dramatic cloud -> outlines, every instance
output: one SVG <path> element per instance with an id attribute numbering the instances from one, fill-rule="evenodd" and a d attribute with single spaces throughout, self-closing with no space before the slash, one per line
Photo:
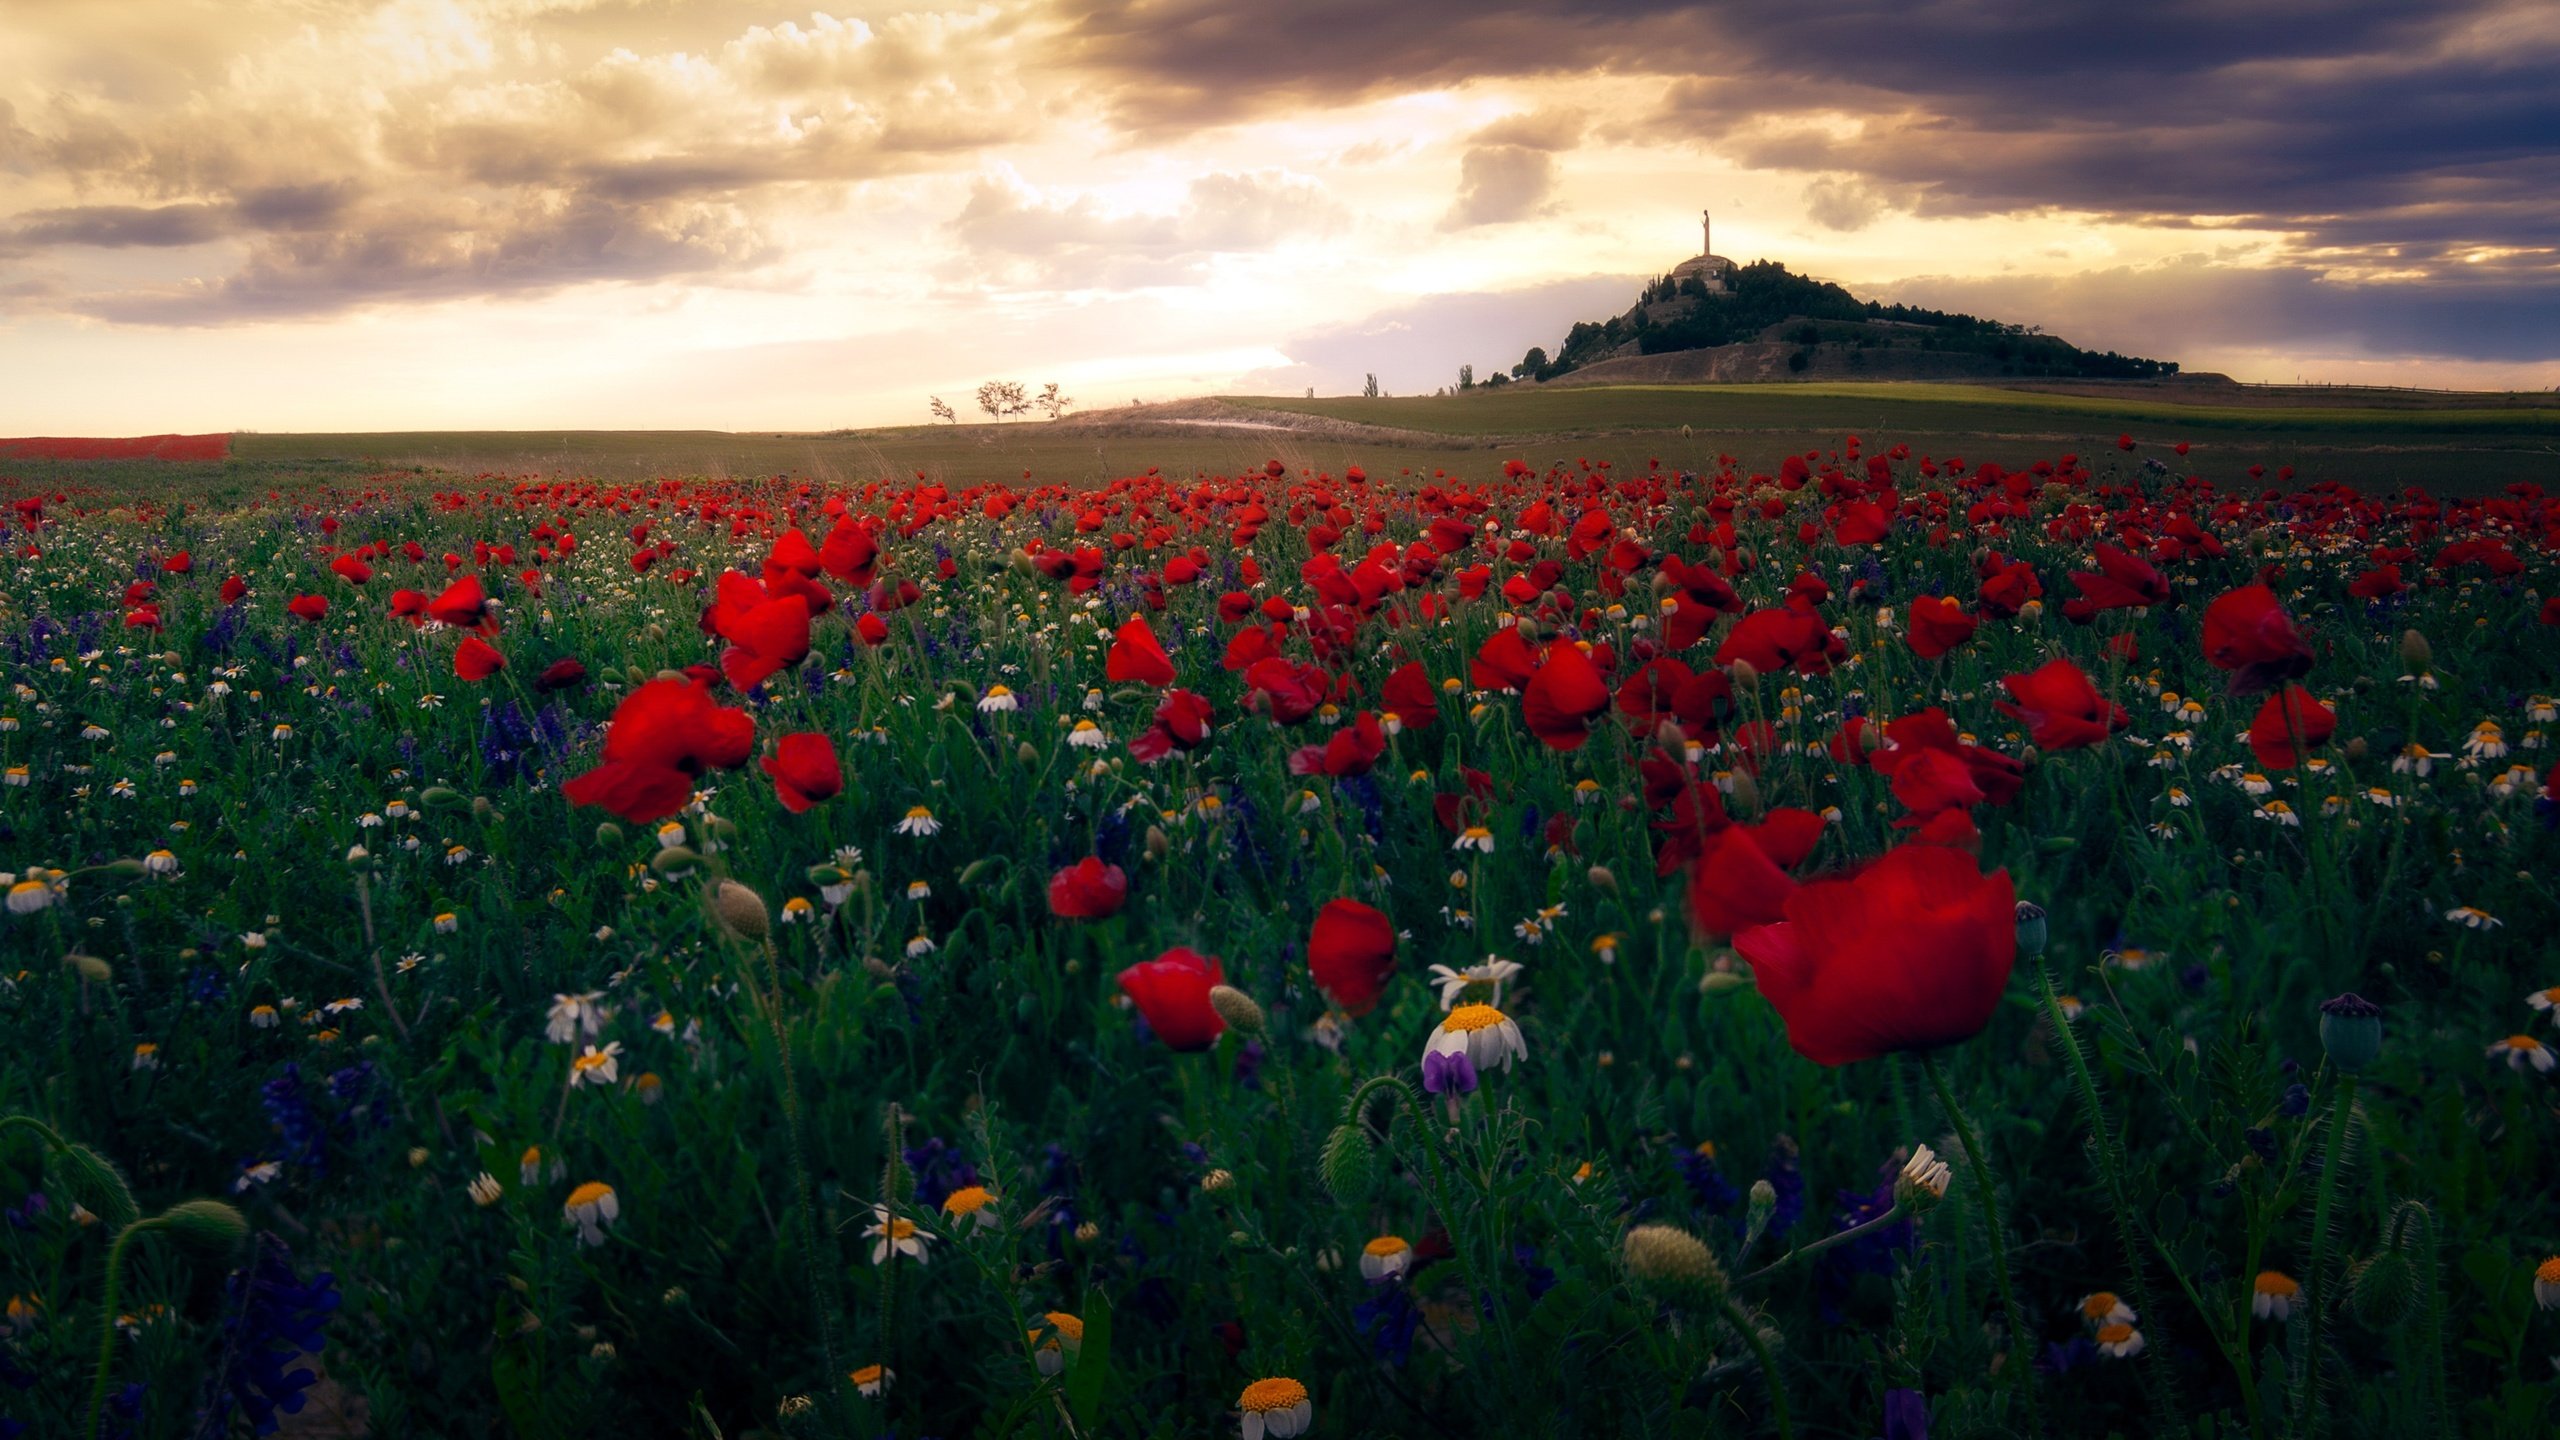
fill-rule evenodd
<path id="1" fill-rule="evenodd" d="M 1059 377 L 1128 394 L 1243 385 L 1428 388 L 1626 306 L 1634 283 L 1558 277 L 1658 275 L 1695 248 L 1697 206 L 1712 205 L 1720 252 L 1776 259 L 1874 296 L 1953 304 L 2102 345 L 2288 378 L 2303 362 L 2549 385 L 2560 259 L 2560 23 L 2548 0 L 2167 0 L 2141 7 L 2019 6 L 2007 0 L 1401 0 L 898 0 L 853 19 L 797 0 L 20 0 L 0 13 L 0 352 L 10 427 L 60 428 L 58 412 L 150 367 L 152 399 L 258 425 L 272 406 L 426 407 L 456 423 L 541 401 L 594 407 L 590 420 L 665 422 L 674 396 L 694 423 L 724 423 L 690 357 L 746 353 L 826 371 L 750 394 L 845 395 L 808 419 L 910 415 L 918 398 L 866 387 L 958 384 L 1001 345 L 1035 348 Z M 396 342 L 409 369 L 358 370 L 348 353 Z M 497 380 L 492 348 L 542 360 Z M 158 361 L 219 354 L 195 379 Z"/>

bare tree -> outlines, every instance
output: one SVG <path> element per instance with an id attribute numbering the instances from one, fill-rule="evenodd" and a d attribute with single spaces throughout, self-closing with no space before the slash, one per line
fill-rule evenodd
<path id="1" fill-rule="evenodd" d="M 956 423 L 956 413 L 953 407 L 938 396 L 929 397 L 930 411 L 935 421 L 947 423 Z"/>
<path id="2" fill-rule="evenodd" d="M 1057 382 L 1048 382 L 1035 402 L 1053 422 L 1060 419 L 1065 410 L 1074 403 L 1071 397 L 1062 396 Z"/>

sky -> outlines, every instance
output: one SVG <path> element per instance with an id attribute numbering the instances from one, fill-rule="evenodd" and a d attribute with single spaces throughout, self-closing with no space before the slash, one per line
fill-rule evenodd
<path id="1" fill-rule="evenodd" d="M 2560 7 L 2543 0 L 2039 0 L 1597 0 L 1542 6 L 1491 0 L 1028 0 L 834 7 L 727 0 L 7 0 L 0 27 L 0 434 L 596 427 L 802 430 L 925 422 L 933 395 L 969 412 L 981 381 L 1056 382 L 1081 410 L 1206 393 L 1413 393 L 1505 368 L 1699 251 L 1699 210 L 1713 209 L 1717 254 L 1778 261 L 1870 297 L 1962 309 L 2242 379 L 2546 390 L 2560 384 Z"/>

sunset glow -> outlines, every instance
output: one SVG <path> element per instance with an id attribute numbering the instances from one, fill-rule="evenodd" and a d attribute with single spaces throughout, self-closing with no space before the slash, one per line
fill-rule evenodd
<path id="1" fill-rule="evenodd" d="M 2133 17 L 2027 25 L 1972 5 L 1222 5 L 1203 0 L 880 7 L 844 14 L 785 4 L 517 0 L 18 2 L 0 22 L 0 433 L 589 426 L 802 429 L 913 422 L 993 376 L 1057 382 L 1085 408 L 1217 391 L 1347 393 L 1370 371 L 1399 393 L 1506 366 L 1695 252 L 1699 208 L 1713 207 L 1720 254 L 1777 260 L 1871 296 L 1968 310 L 2238 378 L 2527 389 L 2560 384 L 2560 194 L 2551 147 L 2560 25 L 2543 4 L 2154 5 Z"/>

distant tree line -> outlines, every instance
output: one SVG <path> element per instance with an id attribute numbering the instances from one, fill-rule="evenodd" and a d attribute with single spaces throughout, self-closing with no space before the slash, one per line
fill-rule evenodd
<path id="1" fill-rule="evenodd" d="M 2030 327 L 1922 307 L 1860 300 L 1839 285 L 1794 274 L 1777 262 L 1763 260 L 1732 270 L 1729 295 L 1713 296 L 1698 276 L 1663 277 L 1645 286 L 1639 306 L 1625 316 L 1574 324 L 1552 358 L 1542 347 L 1533 347 L 1509 372 L 1516 379 L 1549 380 L 1608 357 L 1632 340 L 1643 354 L 1669 353 L 1746 342 L 1789 320 L 1806 321 L 1787 337 L 1806 347 L 1832 340 L 1861 349 L 1906 348 L 1982 355 L 2000 363 L 2003 373 L 2100 378 L 2163 378 L 2178 373 L 2178 363 L 2081 349 Z M 1656 323 L 1649 309 L 1681 298 L 1692 302 L 1670 317 Z M 1886 325 L 1919 329 L 1922 334 L 1901 336 L 1876 328 Z"/>

